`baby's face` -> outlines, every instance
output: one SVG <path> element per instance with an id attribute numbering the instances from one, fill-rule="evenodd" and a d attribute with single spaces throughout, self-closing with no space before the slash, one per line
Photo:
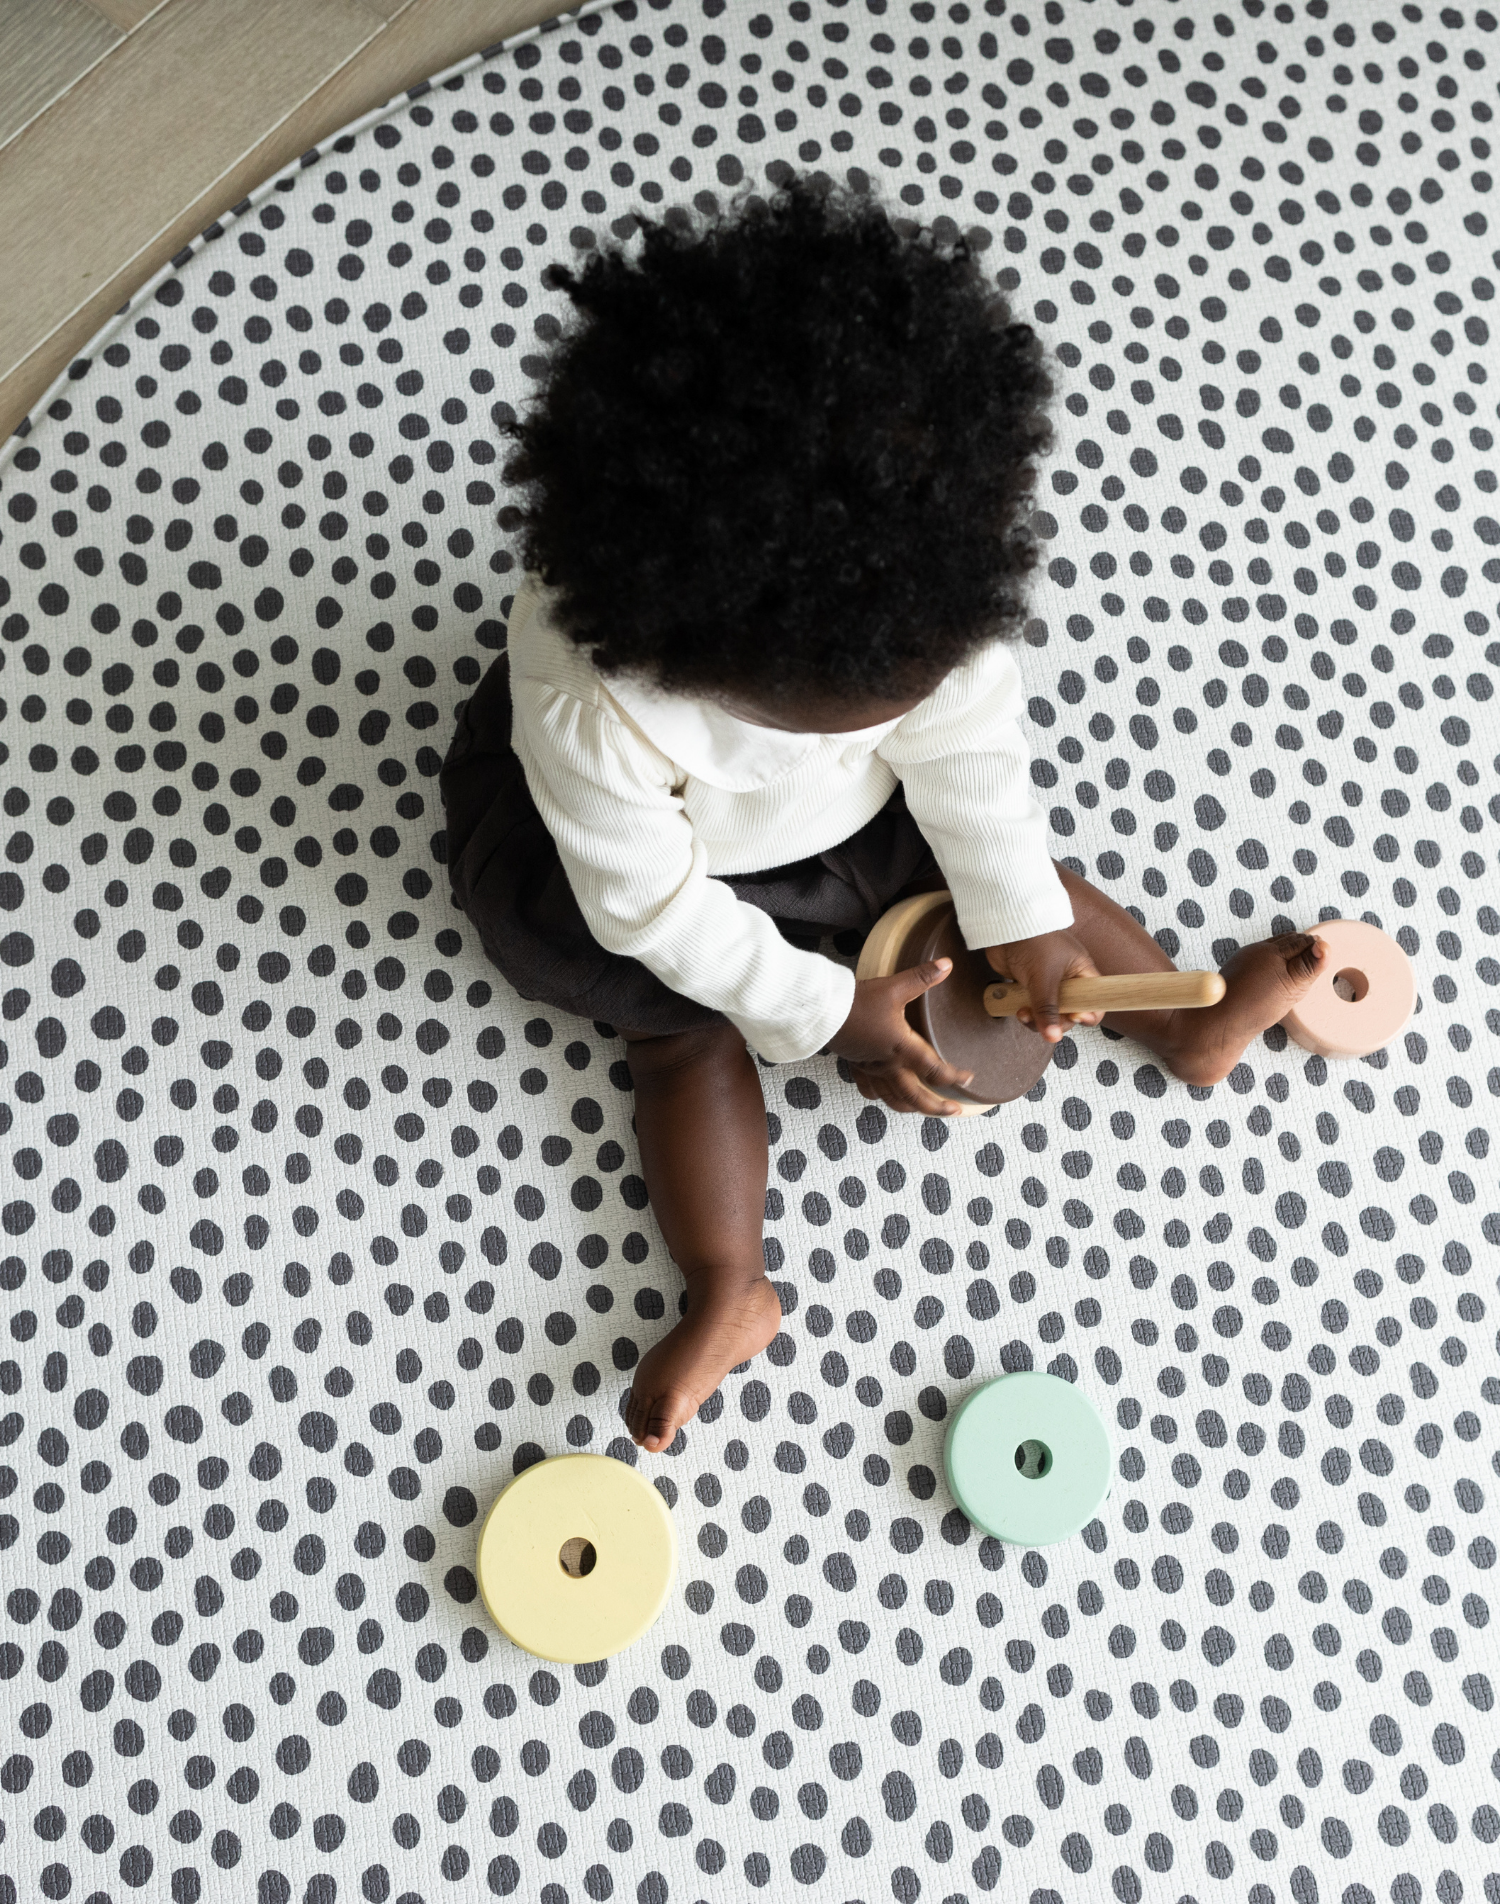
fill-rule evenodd
<path id="1" fill-rule="evenodd" d="M 752 724 L 789 732 L 830 733 L 853 733 L 894 721 L 912 710 L 931 692 L 935 682 L 921 693 L 898 699 L 800 694 L 792 699 L 771 702 L 726 695 L 715 696 L 718 704 L 734 717 Z"/>

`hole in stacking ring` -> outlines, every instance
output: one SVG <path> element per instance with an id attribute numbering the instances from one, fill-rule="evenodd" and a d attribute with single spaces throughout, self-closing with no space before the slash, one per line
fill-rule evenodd
<path id="1" fill-rule="evenodd" d="M 1367 995 L 1369 988 L 1369 980 L 1364 973 L 1354 968 L 1348 968 L 1337 972 L 1332 983 L 1332 989 L 1339 998 L 1347 1002 L 1358 1002 Z"/>
<path id="2" fill-rule="evenodd" d="M 1034 1439 L 1029 1439 L 1016 1446 L 1014 1458 L 1016 1468 L 1025 1479 L 1043 1478 L 1050 1470 L 1053 1463 L 1050 1449 L 1043 1443 Z"/>
<path id="3" fill-rule="evenodd" d="M 597 1561 L 597 1554 L 593 1544 L 584 1538 L 575 1536 L 565 1541 L 559 1551 L 558 1558 L 563 1571 L 572 1578 L 582 1578 L 593 1570 Z"/>

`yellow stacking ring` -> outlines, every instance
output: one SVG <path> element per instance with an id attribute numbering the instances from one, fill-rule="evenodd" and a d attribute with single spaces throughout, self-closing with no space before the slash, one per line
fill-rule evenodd
<path id="1" fill-rule="evenodd" d="M 662 1612 L 675 1575 L 678 1545 L 670 1512 L 660 1493 L 638 1471 L 611 1457 L 581 1453 L 553 1457 L 530 1466 L 504 1489 L 486 1517 L 478 1542 L 477 1573 L 482 1598 L 495 1624 L 520 1648 L 548 1661 L 577 1664 L 607 1658 L 629 1647 L 652 1626 Z"/>

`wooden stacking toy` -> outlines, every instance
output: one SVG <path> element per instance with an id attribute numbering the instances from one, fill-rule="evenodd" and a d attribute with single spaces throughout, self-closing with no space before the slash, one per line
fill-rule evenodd
<path id="1" fill-rule="evenodd" d="M 970 1523 L 1002 1540 L 1030 1548 L 1048 1545 L 1067 1538 L 1092 1519 L 1109 1491 L 1112 1453 L 1104 1424 L 1083 1391 L 1060 1377 L 1030 1371 L 999 1377 L 969 1394 L 954 1416 L 945 1441 L 945 1471 L 950 1493 Z"/>
<path id="2" fill-rule="evenodd" d="M 998 979 L 982 951 L 970 951 L 964 944 L 950 893 L 941 889 L 900 900 L 883 915 L 866 939 L 856 970 L 857 978 L 883 977 L 942 956 L 953 961 L 948 977 L 907 1006 L 908 1021 L 947 1063 L 974 1074 L 966 1090 L 945 1086 L 939 1094 L 973 1114 L 1024 1095 L 1046 1071 L 1056 1047 L 1015 1017 L 1032 1003 L 1024 986 Z M 1224 995 L 1224 981 L 1217 972 L 1170 971 L 1069 979 L 1058 988 L 1061 1011 L 1117 1011 L 1210 1006 Z"/>
<path id="3" fill-rule="evenodd" d="M 552 1662 L 579 1664 L 611 1657 L 639 1639 L 661 1615 L 675 1575 L 678 1548 L 672 1517 L 660 1493 L 638 1471 L 611 1457 L 582 1453 L 552 1457 L 526 1469 L 502 1491 L 485 1519 L 478 1542 L 477 1575 L 483 1602 L 498 1627 L 521 1649 Z"/>
<path id="4" fill-rule="evenodd" d="M 1323 941 L 1329 951 L 1321 974 L 1296 1007 L 1281 1022 L 1289 1037 L 1302 1047 L 1325 1057 L 1362 1057 L 1388 1043 L 1403 1029 L 1416 1005 L 1416 982 L 1411 962 L 1399 944 L 1380 929 L 1361 921 L 1332 919 L 1305 928 Z"/>

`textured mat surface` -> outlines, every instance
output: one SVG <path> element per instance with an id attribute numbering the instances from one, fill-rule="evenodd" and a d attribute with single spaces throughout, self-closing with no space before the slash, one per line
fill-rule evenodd
<path id="1" fill-rule="evenodd" d="M 722 5 L 586 10 L 419 88 L 266 186 L 132 302 L 6 446 L 0 476 L 4 1163 L 0 1897 L 605 1900 L 812 1894 L 837 1899 L 1497 1900 L 1494 1649 L 1496 1063 L 1494 389 L 1488 364 L 1495 19 L 1465 8 L 1133 6 Z M 677 1595 L 648 1640 L 604 1669 L 540 1670 L 488 1626 L 470 1576 L 478 1513 L 538 1451 L 617 1450 L 627 1369 L 673 1313 L 678 1284 L 641 1193 L 619 1042 L 515 1000 L 448 903 L 434 774 L 460 700 L 500 643 L 516 571 L 497 531 L 493 406 L 518 405 L 562 305 L 538 277 L 625 219 L 790 166 L 818 166 L 969 231 L 1067 367 L 1046 499 L 1056 533 L 1027 643 L 1036 778 L 1065 851 L 1193 965 L 1273 928 L 1347 910 L 1399 932 L 1417 964 L 1422 1007 L 1402 1041 L 1365 1062 L 1324 1063 L 1268 1035 L 1224 1086 L 1191 1092 L 1098 1031 L 1070 1040 L 1033 1098 L 960 1126 L 885 1118 L 822 1061 L 764 1073 L 775 1141 L 765 1246 L 787 1310 L 783 1335 L 651 1469 L 675 1512 L 684 1559 Z M 1098 1522 L 1046 1554 L 1003 1551 L 956 1516 L 940 1481 L 943 1416 L 979 1377 L 1032 1366 L 1081 1382 L 1110 1422 L 1118 1474 Z"/>

